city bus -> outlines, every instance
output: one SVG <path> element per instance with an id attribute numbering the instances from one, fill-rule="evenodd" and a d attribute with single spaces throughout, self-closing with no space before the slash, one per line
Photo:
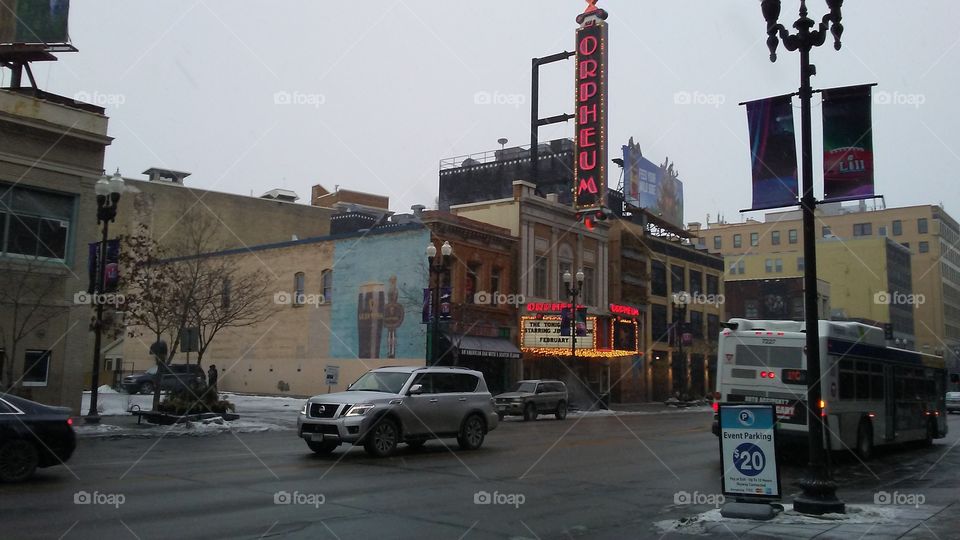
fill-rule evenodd
<path id="1" fill-rule="evenodd" d="M 944 358 L 886 346 L 883 329 L 854 322 L 837 322 L 820 320 L 821 391 L 825 430 L 824 445 L 827 450 L 851 450 L 868 460 L 876 446 L 916 441 L 930 441 L 947 435 L 947 415 L 945 398 L 947 375 Z M 718 403 L 771 403 L 775 405 L 778 422 L 777 435 L 781 440 L 795 438 L 807 440 L 805 322 L 734 319 L 723 326 L 719 338 L 714 410 Z M 715 414 L 713 430 L 716 435 L 719 430 Z"/>

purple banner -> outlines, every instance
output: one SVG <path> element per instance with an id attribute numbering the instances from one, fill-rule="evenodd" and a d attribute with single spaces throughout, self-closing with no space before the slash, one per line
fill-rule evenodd
<path id="1" fill-rule="evenodd" d="M 772 208 L 797 205 L 799 189 L 796 144 L 791 96 L 785 95 L 746 103 L 750 141 L 752 178 L 752 209 Z"/>

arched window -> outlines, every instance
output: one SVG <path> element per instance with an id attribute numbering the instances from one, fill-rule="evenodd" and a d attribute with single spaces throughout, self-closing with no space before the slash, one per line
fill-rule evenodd
<path id="1" fill-rule="evenodd" d="M 331 303 L 332 301 L 333 274 L 331 269 L 326 269 L 321 272 L 321 283 L 323 299 L 322 303 Z"/>
<path id="2" fill-rule="evenodd" d="M 294 277 L 294 294 L 292 300 L 292 305 L 297 306 L 302 306 L 305 302 L 305 274 L 302 272 L 297 272 Z"/>

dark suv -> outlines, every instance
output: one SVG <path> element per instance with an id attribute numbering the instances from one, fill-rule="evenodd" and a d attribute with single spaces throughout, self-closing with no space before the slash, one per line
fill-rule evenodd
<path id="1" fill-rule="evenodd" d="M 194 383 L 205 382 L 205 374 L 200 366 L 193 364 L 170 364 L 163 372 L 161 380 L 161 391 L 172 391 L 190 387 Z M 143 372 L 133 374 L 125 377 L 122 382 L 122 386 L 125 391 L 131 394 L 139 393 L 150 394 L 154 392 L 154 377 L 157 372 L 158 366 L 154 366 Z"/>
<path id="2" fill-rule="evenodd" d="M 569 403 L 567 390 L 564 382 L 553 380 L 526 380 L 518 382 L 516 387 L 513 391 L 500 394 L 495 397 L 496 410 L 500 419 L 508 415 L 522 415 L 525 421 L 535 420 L 539 414 L 554 414 L 558 420 L 562 420 L 566 417 Z"/>
<path id="3" fill-rule="evenodd" d="M 390 456 L 401 442 L 411 447 L 421 447 L 427 440 L 439 438 L 456 438 L 461 449 L 474 450 L 482 446 L 486 433 L 498 426 L 498 419 L 482 373 L 468 369 L 445 367 L 385 367 L 372 370 L 363 375 L 344 392 L 321 395 L 310 398 L 304 406 L 298 418 L 298 434 L 316 454 L 328 454 L 342 444 L 363 444 L 367 452 L 378 457 Z"/>

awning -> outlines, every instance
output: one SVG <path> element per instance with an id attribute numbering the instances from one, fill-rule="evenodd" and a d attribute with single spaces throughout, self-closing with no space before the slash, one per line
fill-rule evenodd
<path id="1" fill-rule="evenodd" d="M 461 356 L 471 356 L 488 358 L 507 359 L 517 359 L 521 358 L 521 351 L 512 343 L 508 339 L 451 334 L 446 337 L 450 340 L 451 345 L 457 348 Z"/>

